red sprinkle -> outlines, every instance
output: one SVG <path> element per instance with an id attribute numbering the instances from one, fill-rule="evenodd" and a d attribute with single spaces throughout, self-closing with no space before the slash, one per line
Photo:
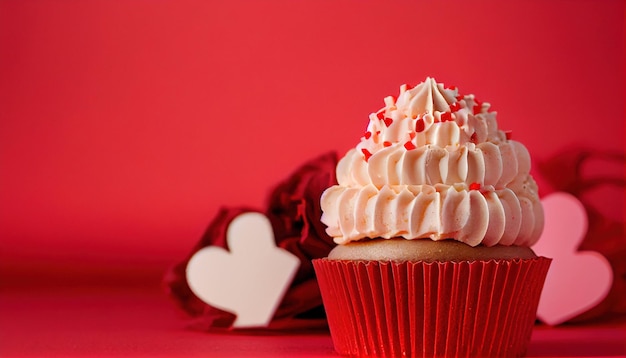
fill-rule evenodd
<path id="1" fill-rule="evenodd" d="M 455 86 L 451 86 L 446 89 L 452 90 L 456 90 L 458 88 Z"/>
<path id="2" fill-rule="evenodd" d="M 459 110 L 460 110 L 461 107 L 460 106 L 459 102 L 456 102 L 450 105 L 450 110 L 451 112 L 455 112 Z"/>
<path id="3" fill-rule="evenodd" d="M 473 107 L 473 111 L 475 115 L 481 112 L 482 110 L 482 103 L 479 101 L 475 99 L 474 100 L 476 104 Z"/>
<path id="4" fill-rule="evenodd" d="M 378 113 L 377 114 L 378 119 L 383 120 L 384 116 L 384 110 Z"/>
<path id="5" fill-rule="evenodd" d="M 407 84 L 405 84 L 406 88 L 407 91 L 413 88 L 414 88 L 414 86 Z"/>
<path id="6" fill-rule="evenodd" d="M 369 139 L 371 137 L 372 133 L 369 131 L 367 131 L 364 135 L 365 139 Z"/>
<path id="7" fill-rule="evenodd" d="M 442 122 L 448 121 L 452 121 L 452 116 L 451 112 L 445 112 L 440 115 L 440 118 Z"/>
<path id="8" fill-rule="evenodd" d="M 367 162 L 372 155 L 367 149 L 363 148 L 361 150 L 365 157 L 365 161 Z"/>
<path id="9" fill-rule="evenodd" d="M 416 149 L 416 147 L 411 141 L 407 141 L 404 145 L 405 149 L 407 150 L 411 150 Z"/>
<path id="10" fill-rule="evenodd" d="M 411 132 L 410 131 L 409 136 L 411 140 L 415 138 L 416 136 L 416 132 Z"/>
<path id="11" fill-rule="evenodd" d="M 456 97 L 457 101 L 463 100 L 464 98 L 464 96 L 463 95 L 459 95 L 457 96 Z"/>
<path id="12" fill-rule="evenodd" d="M 393 123 L 393 119 L 385 117 L 384 120 L 385 125 L 388 127 Z"/>
<path id="13" fill-rule="evenodd" d="M 477 135 L 475 131 L 471 136 L 470 139 L 471 142 L 476 144 L 477 142 Z"/>
<path id="14" fill-rule="evenodd" d="M 383 143 L 384 147 L 388 147 L 392 145 L 392 143 L 388 141 L 384 141 Z"/>
<path id="15" fill-rule="evenodd" d="M 469 185 L 469 189 L 472 190 L 480 190 L 481 186 L 479 183 L 472 183 Z"/>
<path id="16" fill-rule="evenodd" d="M 425 127 L 425 124 L 423 119 L 420 119 L 416 121 L 415 130 L 416 132 L 420 132 L 424 131 Z"/>
<path id="17" fill-rule="evenodd" d="M 509 131 L 505 131 L 505 135 L 507 140 L 511 140 L 512 136 L 512 132 L 510 129 Z"/>

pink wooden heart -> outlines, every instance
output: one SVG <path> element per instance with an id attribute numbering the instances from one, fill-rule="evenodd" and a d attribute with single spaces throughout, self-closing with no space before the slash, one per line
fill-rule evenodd
<path id="1" fill-rule="evenodd" d="M 545 282 L 538 308 L 537 317 L 546 324 L 557 325 L 591 309 L 605 298 L 611 288 L 613 277 L 611 266 L 604 256 L 594 251 L 577 251 L 578 247 L 586 234 L 588 221 L 584 207 L 577 198 L 567 193 L 559 192 L 548 195 L 542 199 L 545 215 L 545 226 L 541 238 L 532 248 L 538 255 L 552 258 L 553 260 Z"/>

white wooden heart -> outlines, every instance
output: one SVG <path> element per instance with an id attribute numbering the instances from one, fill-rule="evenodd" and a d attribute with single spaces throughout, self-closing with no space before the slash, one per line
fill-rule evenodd
<path id="1" fill-rule="evenodd" d="M 283 249 L 276 246 L 271 222 L 261 213 L 243 213 L 233 219 L 227 230 L 228 251 L 220 247 L 212 246 L 206 247 L 195 253 L 189 261 L 186 270 L 186 276 L 189 286 L 195 295 L 209 305 L 237 315 L 232 328 L 266 327 L 271 320 L 294 276 L 300 264 L 299 258 Z"/>
<path id="2" fill-rule="evenodd" d="M 550 325 L 557 325 L 591 309 L 604 299 L 612 286 L 613 276 L 612 268 L 604 256 L 594 251 L 577 251 L 578 247 L 584 238 L 587 230 L 588 221 L 584 207 L 577 198 L 567 193 L 559 192 L 548 195 L 542 199 L 545 215 L 545 227 L 540 239 L 532 248 L 538 255 L 552 258 L 553 260 L 547 276 L 538 307 L 537 316 L 543 322 Z"/>

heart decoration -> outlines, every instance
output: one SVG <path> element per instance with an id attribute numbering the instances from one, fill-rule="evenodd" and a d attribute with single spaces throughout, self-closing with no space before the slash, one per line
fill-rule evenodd
<path id="1" fill-rule="evenodd" d="M 605 298 L 612 286 L 613 276 L 612 268 L 606 258 L 598 252 L 592 251 L 577 251 L 578 247 L 584 238 L 588 227 L 588 220 L 584 206 L 576 197 L 564 192 L 557 192 L 544 197 L 542 201 L 545 214 L 545 226 L 540 239 L 532 248 L 539 256 L 549 257 L 553 259 L 541 296 L 536 316 L 547 325 L 557 325 L 587 311 L 595 306 Z"/>
<path id="2" fill-rule="evenodd" d="M 232 313 L 237 316 L 232 326 L 234 328 L 251 328 L 266 327 L 271 320 L 294 276 L 300 264 L 300 260 L 294 255 L 283 249 L 276 246 L 272 226 L 267 217 L 259 213 L 244 213 L 232 220 L 227 229 L 227 242 L 230 252 L 218 246 L 209 246 L 201 249 L 192 256 L 186 268 L 186 276 L 188 284 L 194 294 L 204 302 L 216 308 Z"/>

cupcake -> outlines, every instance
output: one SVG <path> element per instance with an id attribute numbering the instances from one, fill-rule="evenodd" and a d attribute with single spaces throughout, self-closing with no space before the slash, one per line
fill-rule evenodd
<path id="1" fill-rule="evenodd" d="M 337 245 L 326 258 L 313 260 L 335 349 L 342 355 L 386 357 L 523 356 L 529 342 L 541 291 L 551 260 L 537 255 L 529 248 L 539 239 L 543 226 L 543 212 L 535 182 L 530 174 L 530 156 L 524 145 L 511 139 L 510 133 L 498 129 L 495 112 L 489 110 L 489 104 L 428 78 L 414 87 L 403 85 L 397 98 L 385 97 L 383 108 L 370 115 L 367 130 L 356 147 L 348 151 L 336 166 L 337 184 L 326 189 L 321 197 L 322 221 Z"/>

